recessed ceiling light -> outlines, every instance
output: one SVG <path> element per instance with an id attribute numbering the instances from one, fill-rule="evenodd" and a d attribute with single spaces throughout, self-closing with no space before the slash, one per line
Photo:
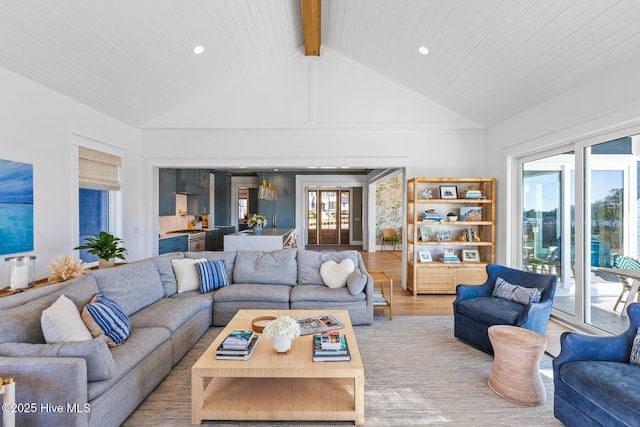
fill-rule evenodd
<path id="1" fill-rule="evenodd" d="M 204 50 L 204 46 L 200 45 L 193 47 L 193 53 L 197 55 L 199 55 L 203 53 L 205 49 Z"/>
<path id="2" fill-rule="evenodd" d="M 418 49 L 419 53 L 423 55 L 427 55 L 429 53 L 429 49 L 425 46 L 420 46 Z"/>

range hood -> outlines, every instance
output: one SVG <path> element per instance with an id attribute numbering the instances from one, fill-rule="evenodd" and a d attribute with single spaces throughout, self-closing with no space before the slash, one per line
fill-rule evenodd
<path id="1" fill-rule="evenodd" d="M 198 185 L 192 182 L 179 182 L 177 183 L 177 187 L 176 194 L 194 195 L 198 195 L 202 193 L 202 188 Z"/>

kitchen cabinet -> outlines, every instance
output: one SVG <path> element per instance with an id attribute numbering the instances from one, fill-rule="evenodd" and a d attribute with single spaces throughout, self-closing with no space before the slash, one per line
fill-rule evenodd
<path id="1" fill-rule="evenodd" d="M 159 216 L 172 216 L 176 215 L 176 169 L 169 169 L 161 168 L 159 171 Z"/>
<path id="2" fill-rule="evenodd" d="M 217 226 L 220 224 L 226 225 L 227 224 L 231 224 L 231 206 L 230 202 L 231 200 L 231 173 L 224 171 L 218 171 L 214 173 L 215 177 L 215 193 L 214 197 L 215 201 L 215 210 L 214 214 L 215 218 L 212 222 Z"/>
<path id="3" fill-rule="evenodd" d="M 174 236 L 159 239 L 159 249 L 158 253 L 161 254 L 173 252 L 184 252 L 188 251 L 189 247 L 189 236 L 186 234 L 182 235 Z"/>
<path id="4" fill-rule="evenodd" d="M 277 201 L 271 201 L 258 199 L 258 212 L 266 217 L 268 222 L 267 227 L 288 228 L 295 228 L 295 174 L 279 174 L 268 177 L 267 181 L 275 185 L 277 193 Z"/>

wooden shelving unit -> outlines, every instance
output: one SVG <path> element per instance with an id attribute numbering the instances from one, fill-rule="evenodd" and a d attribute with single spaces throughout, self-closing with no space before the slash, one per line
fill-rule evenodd
<path id="1" fill-rule="evenodd" d="M 495 262 L 495 203 L 496 185 L 495 178 L 412 178 L 408 182 L 407 231 L 406 243 L 408 256 L 407 265 L 407 288 L 415 297 L 419 294 L 455 294 L 455 287 L 459 284 L 483 284 L 486 279 L 486 264 Z M 440 198 L 440 186 L 456 187 L 457 198 Z M 473 207 L 482 214 L 474 220 L 460 218 L 461 211 Z M 462 261 L 458 263 L 443 262 L 441 258 L 445 250 L 457 256 Z M 432 209 L 441 216 L 441 221 L 425 220 L 424 212 Z M 483 198 L 466 199 L 465 194 L 470 188 L 480 190 Z M 458 217 L 457 221 L 447 221 L 448 212 L 456 213 Z M 421 261 L 421 254 L 429 254 L 431 262 Z M 468 239 L 468 230 L 476 236 L 476 241 Z M 473 251 L 466 254 L 471 258 L 463 257 L 463 251 Z M 473 255 L 478 255 L 472 262 Z"/>

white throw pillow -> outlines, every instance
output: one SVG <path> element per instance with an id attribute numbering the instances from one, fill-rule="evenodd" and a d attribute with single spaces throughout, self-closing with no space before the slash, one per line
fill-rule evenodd
<path id="1" fill-rule="evenodd" d="M 43 311 L 41 317 L 41 325 L 44 337 L 48 344 L 64 342 L 85 341 L 93 339 L 91 334 L 82 320 L 79 311 L 73 302 L 62 294 L 51 306 Z"/>
<path id="2" fill-rule="evenodd" d="M 200 283 L 198 271 L 195 264 L 199 262 L 206 262 L 206 258 L 194 259 L 182 258 L 184 259 L 172 259 L 171 261 L 177 281 L 177 293 L 179 293 L 196 290 L 200 290 Z"/>
<path id="3" fill-rule="evenodd" d="M 339 264 L 332 260 L 322 264 L 320 268 L 320 274 L 326 286 L 333 288 L 338 288 L 346 286 L 348 278 L 355 268 L 354 262 L 350 259 L 345 259 L 339 263 Z"/>

